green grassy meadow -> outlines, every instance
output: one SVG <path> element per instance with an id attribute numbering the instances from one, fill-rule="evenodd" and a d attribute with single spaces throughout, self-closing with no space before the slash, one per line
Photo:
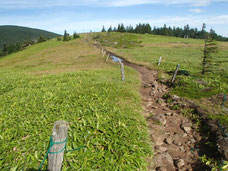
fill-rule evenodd
<path id="1" fill-rule="evenodd" d="M 166 81 L 172 79 L 172 74 L 176 68 L 177 64 L 180 64 L 180 69 L 181 73 L 186 73 L 189 75 L 178 75 L 175 86 L 172 90 L 172 93 L 195 101 L 208 111 L 212 118 L 218 118 L 228 126 L 228 114 L 224 114 L 222 118 L 220 114 L 224 112 L 221 109 L 222 99 L 216 99 L 213 101 L 207 99 L 216 96 L 214 95 L 223 94 L 228 94 L 228 42 L 217 42 L 219 49 L 218 53 L 213 56 L 213 72 L 205 75 L 201 76 L 204 45 L 204 40 L 194 39 L 187 39 L 172 37 L 160 36 L 148 34 L 117 33 L 92 33 L 95 34 L 101 34 L 97 41 L 104 45 L 106 40 L 111 41 L 106 48 L 119 55 L 131 62 L 144 65 L 150 68 L 154 68 L 160 71 L 160 75 L 159 76 L 162 81 Z M 156 66 L 161 55 L 163 58 L 160 67 Z M 224 107 L 228 107 L 228 102 L 226 102 Z M 132 47 L 133 42 L 138 42 L 133 45 Z"/>
<path id="2" fill-rule="evenodd" d="M 120 69 L 118 64 L 113 62 L 105 62 L 99 51 L 87 45 L 80 39 L 64 42 L 53 40 L 31 46 L 20 52 L 1 58 L 0 59 L 0 170 L 22 170 L 37 169 L 42 161 L 47 150 L 52 129 L 55 121 L 60 120 L 67 120 L 70 124 L 70 128 L 68 134 L 68 150 L 84 145 L 87 147 L 77 151 L 66 153 L 64 159 L 63 170 L 146 170 L 147 166 L 147 159 L 152 155 L 151 148 L 146 122 L 141 113 L 142 110 L 139 92 L 140 85 L 139 76 L 137 72 L 130 68 L 126 67 L 125 70 L 127 76 L 125 83 L 120 80 Z M 46 169 L 47 160 L 43 169 Z"/>

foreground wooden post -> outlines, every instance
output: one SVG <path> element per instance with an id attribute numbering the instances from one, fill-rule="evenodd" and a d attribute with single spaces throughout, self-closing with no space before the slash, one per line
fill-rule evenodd
<path id="1" fill-rule="evenodd" d="M 53 128 L 52 139 L 54 143 L 59 142 L 63 142 L 65 143 L 55 144 L 51 147 L 50 152 L 48 155 L 48 171 L 61 171 L 64 154 L 64 150 L 66 143 L 63 141 L 67 140 L 67 135 L 69 123 L 65 121 L 56 121 Z M 52 152 L 58 152 L 54 154 Z"/>
<path id="2" fill-rule="evenodd" d="M 162 60 L 162 56 L 161 55 L 158 63 L 158 66 L 160 66 Z"/>
<path id="3" fill-rule="evenodd" d="M 121 80 L 124 81 L 125 79 L 124 69 L 124 65 L 121 61 L 120 63 L 121 67 Z"/>
<path id="4" fill-rule="evenodd" d="M 104 49 L 102 47 L 102 55 L 104 53 Z"/>
<path id="5" fill-rule="evenodd" d="M 174 73 L 171 83 L 173 83 L 175 80 L 177 73 L 179 69 L 180 65 L 178 64 Z"/>

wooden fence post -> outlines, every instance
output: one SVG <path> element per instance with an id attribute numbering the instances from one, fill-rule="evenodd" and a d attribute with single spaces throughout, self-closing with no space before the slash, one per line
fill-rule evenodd
<path id="1" fill-rule="evenodd" d="M 106 59 L 106 63 L 107 62 L 110 56 L 110 54 L 108 54 Z"/>
<path id="2" fill-rule="evenodd" d="M 162 56 L 161 55 L 158 63 L 158 66 L 160 66 L 162 60 Z"/>
<path id="3" fill-rule="evenodd" d="M 104 50 L 102 57 L 103 58 L 105 56 L 106 52 Z"/>
<path id="4" fill-rule="evenodd" d="M 178 64 L 174 73 L 171 83 L 173 83 L 175 80 L 177 73 L 179 69 L 180 65 Z"/>
<path id="5" fill-rule="evenodd" d="M 63 142 L 65 143 L 55 144 L 51 147 L 50 152 L 58 152 L 60 153 L 54 153 L 56 154 L 50 153 L 48 155 L 48 171 L 61 171 L 64 154 L 65 148 L 64 150 L 66 143 L 63 141 L 67 141 L 67 135 L 69 124 L 68 122 L 64 121 L 56 121 L 53 128 L 52 139 L 53 142 Z M 61 152 L 59 152 L 60 150 Z"/>
<path id="6" fill-rule="evenodd" d="M 121 61 L 120 63 L 121 67 L 121 80 L 124 81 L 125 79 L 124 69 L 124 65 Z"/>

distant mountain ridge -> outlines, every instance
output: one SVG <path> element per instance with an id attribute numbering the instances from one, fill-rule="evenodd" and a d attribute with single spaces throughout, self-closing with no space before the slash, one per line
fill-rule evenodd
<path id="1" fill-rule="evenodd" d="M 54 38 L 60 36 L 60 35 L 55 33 L 39 29 L 24 27 L 20 26 L 8 25 L 3 25 L 5 26 L 0 26 L 0 49 L 2 49 L 4 44 L 13 43 L 25 40 L 26 39 L 37 40 L 41 35 L 50 38 Z"/>

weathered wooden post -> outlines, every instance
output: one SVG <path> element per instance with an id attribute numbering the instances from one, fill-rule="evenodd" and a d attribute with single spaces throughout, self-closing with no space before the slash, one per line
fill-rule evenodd
<path id="1" fill-rule="evenodd" d="M 225 103 L 227 99 L 227 98 L 226 94 L 224 94 L 222 106 L 224 108 Z"/>
<path id="2" fill-rule="evenodd" d="M 109 52 L 106 59 L 106 63 L 107 62 L 110 56 Z"/>
<path id="3" fill-rule="evenodd" d="M 104 53 L 104 49 L 102 47 L 102 55 Z"/>
<path id="4" fill-rule="evenodd" d="M 178 64 L 174 73 L 171 83 L 173 83 L 175 80 L 177 73 L 179 69 L 180 65 Z"/>
<path id="5" fill-rule="evenodd" d="M 50 143 L 51 147 L 48 156 L 48 171 L 61 171 L 64 154 L 65 149 L 66 145 L 68 128 L 69 127 L 69 123 L 65 121 L 56 121 L 53 128 L 52 138 Z"/>
<path id="6" fill-rule="evenodd" d="M 105 56 L 106 52 L 104 50 L 102 57 L 103 58 Z"/>
<path id="7" fill-rule="evenodd" d="M 120 63 L 121 67 L 121 80 L 124 81 L 125 79 L 124 69 L 124 65 L 121 61 Z"/>
<path id="8" fill-rule="evenodd" d="M 158 63 L 158 66 L 160 66 L 162 60 L 162 56 L 161 55 Z"/>

